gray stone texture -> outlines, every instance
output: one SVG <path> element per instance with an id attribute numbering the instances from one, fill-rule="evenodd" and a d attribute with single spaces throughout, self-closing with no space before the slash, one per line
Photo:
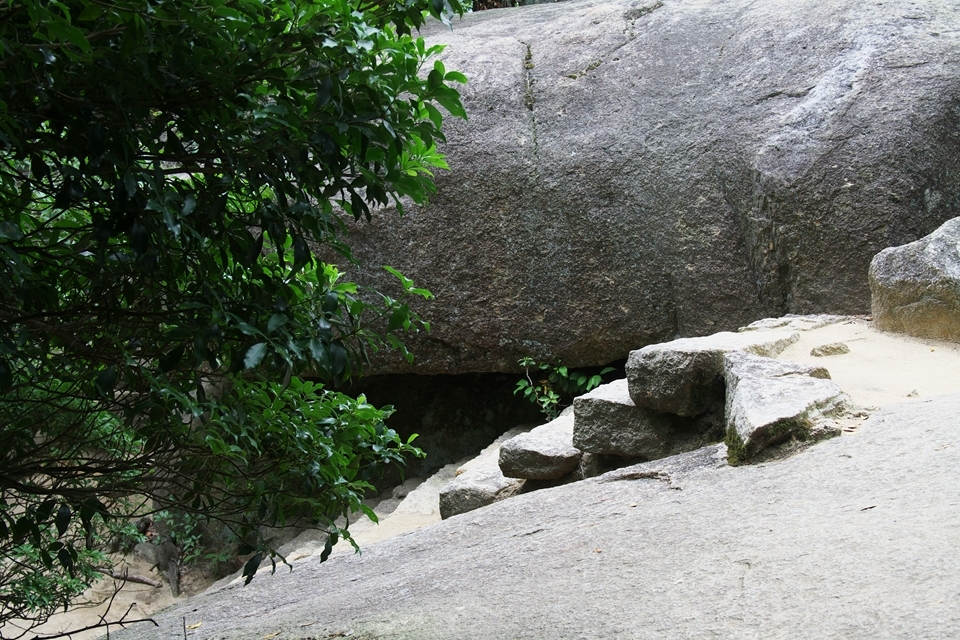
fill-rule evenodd
<path id="1" fill-rule="evenodd" d="M 574 416 L 573 445 L 582 451 L 603 456 L 617 456 L 653 460 L 696 448 L 703 444 L 703 434 L 697 433 L 694 421 L 636 406 L 629 395 L 627 380 L 621 379 L 600 386 L 588 393 L 574 399 Z"/>
<path id="2" fill-rule="evenodd" d="M 438 190 L 427 207 L 410 206 L 402 219 L 389 210 L 376 213 L 373 224 L 357 223 L 347 238 L 364 267 L 347 269 L 348 276 L 394 293 L 398 283 L 379 266 L 393 265 L 436 294 L 436 301 L 416 306 L 433 324 L 432 332 L 411 339 L 418 372 L 515 371 L 518 358 L 559 359 L 572 368 L 611 362 L 646 344 L 733 329 L 755 319 L 789 313 L 868 313 L 871 297 L 863 276 L 878 250 L 918 239 L 960 212 L 959 24 L 960 4 L 953 2 L 880 3 L 855 0 L 720 0 L 716 1 L 582 0 L 469 14 L 449 28 L 437 24 L 422 31 L 431 44 L 448 44 L 441 57 L 447 68 L 463 71 L 471 81 L 461 89 L 470 121 L 444 120 L 450 171 L 437 172 Z M 381 352 L 371 371 L 412 371 L 401 358 Z"/>
<path id="3" fill-rule="evenodd" d="M 465 473 L 441 489 L 439 496 L 439 510 L 443 519 L 479 508 L 516 495 L 523 489 L 523 480 L 504 477 L 499 468 L 487 467 Z"/>
<path id="4" fill-rule="evenodd" d="M 629 395 L 637 406 L 684 416 L 693 416 L 703 413 L 714 403 L 724 399 L 724 353 L 742 351 L 764 356 L 774 356 L 799 338 L 796 332 L 782 329 L 736 333 L 722 332 L 704 337 L 679 339 L 661 344 L 650 345 L 630 353 L 626 366 L 626 373 L 629 384 Z"/>
<path id="5" fill-rule="evenodd" d="M 516 495 L 524 489 L 523 479 L 505 478 L 500 469 L 498 463 L 500 446 L 506 441 L 530 430 L 530 426 L 518 426 L 502 435 L 487 447 L 475 458 L 460 467 L 454 480 L 442 487 L 439 493 L 439 511 L 442 519 L 473 510 Z"/>
<path id="6" fill-rule="evenodd" d="M 812 348 L 810 354 L 815 357 L 824 357 L 836 355 L 841 355 L 850 353 L 850 348 L 845 342 L 836 342 L 822 345 Z"/>
<path id="7" fill-rule="evenodd" d="M 294 570 L 259 575 L 245 588 L 240 582 L 184 600 L 152 616 L 159 626 L 139 624 L 109 634 L 116 640 L 167 640 L 183 636 L 183 626 L 203 622 L 193 637 L 225 640 L 278 637 L 486 640 L 497 638 L 536 640 L 649 640 L 669 638 L 717 638 L 778 640 L 960 638 L 960 556 L 957 552 L 960 512 L 960 447 L 955 444 L 960 395 L 891 407 L 872 416 L 857 433 L 822 442 L 791 458 L 767 464 L 727 467 L 719 446 L 585 481 L 523 495 L 410 533 L 364 547 L 362 555 L 344 553 L 321 564 L 316 556 L 294 564 Z"/>
<path id="8" fill-rule="evenodd" d="M 921 337 L 960 341 L 960 218 L 955 218 L 945 223 L 930 235 L 909 244 L 885 249 L 874 257 L 869 270 L 869 282 L 872 294 L 872 307 L 875 326 L 880 329 Z"/>
<path id="9" fill-rule="evenodd" d="M 740 353 L 732 353 L 724 356 L 724 376 L 726 383 L 725 413 L 727 424 L 727 442 L 731 464 L 744 462 L 764 448 L 793 436 L 822 438 L 831 435 L 839 435 L 839 428 L 830 429 L 816 423 L 840 413 L 848 407 L 848 398 L 823 368 Z"/>
<path id="10" fill-rule="evenodd" d="M 574 416 L 568 413 L 544 425 L 539 426 L 527 433 L 520 434 L 504 442 L 500 447 L 498 463 L 502 474 L 509 478 L 518 478 L 536 480 L 555 480 L 577 470 L 580 464 L 581 452 L 572 445 Z"/>

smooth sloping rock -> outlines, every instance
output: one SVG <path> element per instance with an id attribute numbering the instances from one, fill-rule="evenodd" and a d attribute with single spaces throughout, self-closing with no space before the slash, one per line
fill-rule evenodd
<path id="1" fill-rule="evenodd" d="M 518 358 L 558 359 L 573 368 L 623 359 L 630 349 L 683 336 L 704 335 L 784 313 L 868 313 L 871 297 L 863 275 L 878 250 L 920 238 L 954 215 L 960 192 L 960 148 L 955 111 L 960 93 L 960 57 L 956 56 L 960 5 L 955 2 L 880 3 L 855 0 L 699 0 L 571 0 L 552 4 L 469 14 L 448 28 L 437 23 L 422 30 L 429 43 L 448 45 L 441 56 L 447 68 L 464 72 L 470 81 L 460 88 L 470 120 L 444 119 L 448 171 L 437 172 L 438 191 L 425 208 L 409 204 L 402 219 L 390 210 L 376 213 L 373 223 L 352 224 L 349 242 L 363 266 L 348 268 L 348 274 L 387 292 L 397 291 L 397 281 L 379 266 L 392 265 L 437 295 L 435 301 L 416 304 L 434 328 L 408 340 L 417 357 L 414 370 L 398 355 L 381 350 L 371 371 L 438 372 L 515 371 Z"/>
<path id="2" fill-rule="evenodd" d="M 520 434 L 504 442 L 500 447 L 498 463 L 502 474 L 509 478 L 544 480 L 557 479 L 578 469 L 582 452 L 572 445 L 574 422 L 574 416 L 568 413 L 546 424 L 535 428 L 527 433 Z"/>
<path id="3" fill-rule="evenodd" d="M 498 462 L 500 446 L 508 440 L 530 430 L 531 426 L 519 426 L 505 433 L 485 449 L 475 458 L 458 469 L 455 479 L 441 489 L 439 493 L 439 509 L 441 518 L 446 518 L 482 507 L 497 501 L 516 495 L 522 490 L 524 481 L 520 479 L 506 478 L 500 470 Z"/>
<path id="4" fill-rule="evenodd" d="M 695 416 L 705 411 L 714 403 L 724 399 L 723 354 L 736 351 L 742 351 L 764 356 L 772 357 L 798 339 L 796 332 L 781 330 L 737 333 L 723 332 L 700 338 L 686 338 L 648 346 L 630 353 L 626 366 L 630 397 L 637 406 L 684 416 Z"/>
<path id="5" fill-rule="evenodd" d="M 744 462 L 765 447 L 793 436 L 808 437 L 818 421 L 826 417 L 839 414 L 848 406 L 847 397 L 824 369 L 787 361 L 782 361 L 741 353 L 734 353 L 724 356 L 724 375 L 726 382 L 726 399 L 727 441 L 729 461 L 733 464 Z M 817 436 L 839 435 L 839 429 L 832 429 Z"/>
<path id="6" fill-rule="evenodd" d="M 692 432 L 692 421 L 636 406 L 630 397 L 627 380 L 621 379 L 600 386 L 574 400 L 574 416 L 573 445 L 581 450 L 592 454 L 611 455 L 652 460 L 695 448 L 701 444 L 699 434 Z"/>
<path id="7" fill-rule="evenodd" d="M 282 632 L 278 637 L 355 637 L 414 640 L 540 640 L 769 639 L 774 640 L 960 638 L 960 554 L 956 553 L 960 524 L 960 448 L 956 441 L 960 395 L 889 407 L 871 417 L 858 434 L 831 439 L 777 463 L 731 468 L 697 452 L 684 456 L 707 464 L 687 470 L 663 461 L 648 469 L 667 478 L 637 477 L 627 467 L 616 482 L 585 481 L 523 495 L 423 529 L 364 547 L 362 555 L 344 554 L 321 564 L 316 557 L 287 570 L 192 597 L 152 616 L 157 622 L 110 630 L 113 640 L 166 640 L 183 637 L 183 625 L 203 624 L 191 639 L 248 640 Z"/>
<path id="8" fill-rule="evenodd" d="M 876 255 L 870 265 L 869 274 L 874 322 L 879 329 L 921 337 L 960 341 L 960 218 L 953 218 L 926 237 L 902 246 L 887 248 Z"/>

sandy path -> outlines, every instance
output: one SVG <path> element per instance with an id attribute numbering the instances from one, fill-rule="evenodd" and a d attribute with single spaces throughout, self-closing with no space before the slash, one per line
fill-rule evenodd
<path id="1" fill-rule="evenodd" d="M 918 338 L 875 330 L 871 322 L 862 319 L 851 319 L 816 329 L 800 332 L 800 339 L 781 353 L 778 358 L 827 367 L 833 380 L 859 405 L 868 410 L 900 402 L 925 399 L 934 396 L 960 392 L 960 344 Z M 851 351 L 846 354 L 817 357 L 810 355 L 813 348 L 837 342 L 845 343 Z"/>

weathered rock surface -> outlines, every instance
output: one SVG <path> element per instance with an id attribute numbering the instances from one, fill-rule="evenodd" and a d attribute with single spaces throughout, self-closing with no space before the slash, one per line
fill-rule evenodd
<path id="1" fill-rule="evenodd" d="M 817 357 L 823 357 L 846 354 L 850 352 L 850 348 L 846 343 L 840 342 L 835 342 L 818 346 L 811 349 L 811 355 Z"/>
<path id="2" fill-rule="evenodd" d="M 694 416 L 704 412 L 714 403 L 724 399 L 724 354 L 739 351 L 770 357 L 774 356 L 799 338 L 795 331 L 776 330 L 735 333 L 723 332 L 699 338 L 686 338 L 648 346 L 630 353 L 626 366 L 630 397 L 637 406 L 684 416 Z"/>
<path id="3" fill-rule="evenodd" d="M 501 445 L 499 453 L 499 467 L 503 475 L 509 478 L 517 478 L 539 480 L 551 480 L 558 479 L 578 469 L 581 457 L 581 451 L 573 446 L 574 416 L 569 412 L 552 421 L 509 439 Z"/>
<path id="4" fill-rule="evenodd" d="M 953 218 L 926 237 L 902 246 L 887 248 L 877 254 L 870 265 L 869 274 L 874 322 L 878 329 L 922 337 L 960 341 L 960 218 Z"/>
<path id="5" fill-rule="evenodd" d="M 732 464 L 744 462 L 765 447 L 793 436 L 810 437 L 818 421 L 840 413 L 847 407 L 848 400 L 838 385 L 829 379 L 829 375 L 824 368 L 741 353 L 732 353 L 724 356 L 724 375 L 726 383 L 726 398 L 727 442 L 729 459 Z M 839 428 L 818 430 L 817 437 L 839 435 Z"/>
<path id="6" fill-rule="evenodd" d="M 863 276 L 877 251 L 920 238 L 960 212 L 960 115 L 959 3 L 951 2 L 880 3 L 855 0 L 725 0 L 714 2 L 667 0 L 582 0 L 469 14 L 449 29 L 438 24 L 423 31 L 429 42 L 448 44 L 442 56 L 447 68 L 462 70 L 471 81 L 461 89 L 470 121 L 445 120 L 450 171 L 437 173 L 438 192 L 427 207 L 410 206 L 402 220 L 386 210 L 351 233 L 349 241 L 365 267 L 349 274 L 391 292 L 397 283 L 379 265 L 393 265 L 436 294 L 436 302 L 417 306 L 434 325 L 431 333 L 412 340 L 419 372 L 514 371 L 519 357 L 560 360 L 572 367 L 601 364 L 624 358 L 630 349 L 670 339 L 734 329 L 754 319 L 788 313 L 868 313 L 871 298 Z M 378 361 L 373 371 L 410 370 L 398 359 Z"/>
<path id="7" fill-rule="evenodd" d="M 443 519 L 479 508 L 518 494 L 523 488 L 524 480 L 504 477 L 498 465 L 499 448 L 505 441 L 530 430 L 531 426 L 519 426 L 507 432 L 498 438 L 475 458 L 460 468 L 455 479 L 440 490 L 439 497 L 439 506 L 440 514 Z"/>
<path id="8" fill-rule="evenodd" d="M 829 440 L 776 464 L 727 467 L 716 447 L 663 461 L 618 471 L 605 477 L 528 494 L 363 548 L 363 555 L 343 554 L 320 564 L 315 557 L 296 564 L 294 570 L 261 575 L 246 587 L 236 584 L 196 596 L 152 616 L 159 626 L 144 624 L 110 632 L 115 639 L 158 640 L 182 637 L 183 625 L 203 624 L 193 637 L 225 640 L 276 637 L 355 637 L 427 640 L 513 638 L 531 640 L 641 640 L 665 638 L 900 638 L 960 638 L 960 616 L 954 595 L 960 592 L 960 508 L 960 446 L 956 446 L 956 416 L 960 414 L 960 395 L 890 407 L 875 415 L 855 434 Z"/>
<path id="9" fill-rule="evenodd" d="M 795 331 L 811 331 L 831 325 L 851 321 L 851 316 L 827 314 L 810 314 L 806 315 L 788 314 L 783 316 L 774 318 L 766 318 L 752 322 L 747 326 L 739 328 L 738 332 L 764 331 L 776 329 Z"/>
<path id="10" fill-rule="evenodd" d="M 598 387 L 588 393 L 574 399 L 574 412 L 573 445 L 580 450 L 593 454 L 618 456 L 654 460 L 702 446 L 702 434 L 697 433 L 695 421 L 683 419 L 677 416 L 658 412 L 636 406 L 630 397 L 627 380 L 621 379 Z"/>

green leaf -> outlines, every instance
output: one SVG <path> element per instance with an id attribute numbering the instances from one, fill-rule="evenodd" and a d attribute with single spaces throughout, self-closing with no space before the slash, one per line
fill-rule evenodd
<path id="1" fill-rule="evenodd" d="M 245 563 L 242 573 L 242 577 L 245 577 L 244 584 L 246 586 L 251 582 L 263 560 L 263 554 L 259 551 Z"/>
<path id="2" fill-rule="evenodd" d="M 325 363 L 328 359 L 328 352 L 323 342 L 319 338 L 314 338 L 309 341 L 309 349 L 311 357 L 316 363 Z"/>
<path id="3" fill-rule="evenodd" d="M 111 365 L 98 373 L 95 382 L 95 386 L 97 391 L 100 396 L 105 398 L 111 395 L 116 384 L 118 376 L 116 365 Z"/>
<path id="4" fill-rule="evenodd" d="M 181 344 L 170 351 L 159 360 L 159 366 L 162 372 L 167 373 L 175 369 L 181 361 L 185 352 L 185 346 Z"/>
<path id="5" fill-rule="evenodd" d="M 56 507 L 56 500 L 49 498 L 44 501 L 35 511 L 35 523 L 46 523 L 50 518 L 53 512 L 54 507 Z"/>
<path id="6" fill-rule="evenodd" d="M 197 204 L 196 198 L 192 195 L 188 195 L 184 200 L 184 202 L 182 206 L 180 215 L 185 217 L 190 215 L 196 208 Z"/>
<path id="7" fill-rule="evenodd" d="M 329 291 L 324 295 L 322 309 L 324 313 L 329 314 L 335 313 L 339 306 L 339 297 L 337 293 L 333 291 Z"/>
<path id="8" fill-rule="evenodd" d="M 406 328 L 409 324 L 409 309 L 407 305 L 403 305 L 393 310 L 390 318 L 387 331 L 392 332 L 399 328 L 403 327 Z"/>
<path id="9" fill-rule="evenodd" d="M 123 181 L 126 194 L 128 198 L 133 198 L 138 191 L 138 187 L 137 182 L 133 174 L 128 170 L 124 175 Z"/>
<path id="10" fill-rule="evenodd" d="M 267 329 L 267 334 L 271 333 L 288 322 L 288 317 L 284 314 L 275 314 L 270 317 L 268 322 Z"/>
<path id="11" fill-rule="evenodd" d="M 169 208 L 163 208 L 162 212 L 164 223 L 174 236 L 179 236 L 181 229 L 181 225 L 178 218 L 176 216 Z"/>
<path id="12" fill-rule="evenodd" d="M 65 503 L 60 506 L 55 519 L 55 525 L 58 533 L 58 537 L 62 536 L 67 531 L 72 514 L 71 508 Z"/>
<path id="13" fill-rule="evenodd" d="M 89 21 L 93 21 L 99 18 L 103 13 L 103 6 L 96 4 L 87 4 L 77 18 L 77 22 Z"/>
<path id="14" fill-rule="evenodd" d="M 244 367 L 248 370 L 255 368 L 260 364 L 266 354 L 268 346 L 267 343 L 261 342 L 252 346 L 248 349 L 244 358 Z"/>
<path id="15" fill-rule="evenodd" d="M 9 240 L 18 241 L 23 238 L 23 234 L 20 228 L 10 221 L 2 221 L 0 224 L 0 238 Z"/>
<path id="16" fill-rule="evenodd" d="M 13 378 L 12 371 L 8 362 L 4 359 L 0 357 L 0 393 L 3 393 L 10 389 L 13 384 Z"/>
<path id="17" fill-rule="evenodd" d="M 67 569 L 70 575 L 73 576 L 74 562 L 73 556 L 67 548 L 61 548 L 57 553 L 57 557 L 63 568 Z"/>
<path id="18" fill-rule="evenodd" d="M 452 115 L 467 120 L 467 114 L 461 103 L 458 95 L 452 96 L 448 94 L 441 95 L 439 93 L 433 98 Z"/>
<path id="19" fill-rule="evenodd" d="M 320 563 L 324 562 L 328 559 L 332 552 L 333 548 L 339 540 L 339 537 L 336 532 L 329 533 L 323 549 L 320 555 Z"/>

